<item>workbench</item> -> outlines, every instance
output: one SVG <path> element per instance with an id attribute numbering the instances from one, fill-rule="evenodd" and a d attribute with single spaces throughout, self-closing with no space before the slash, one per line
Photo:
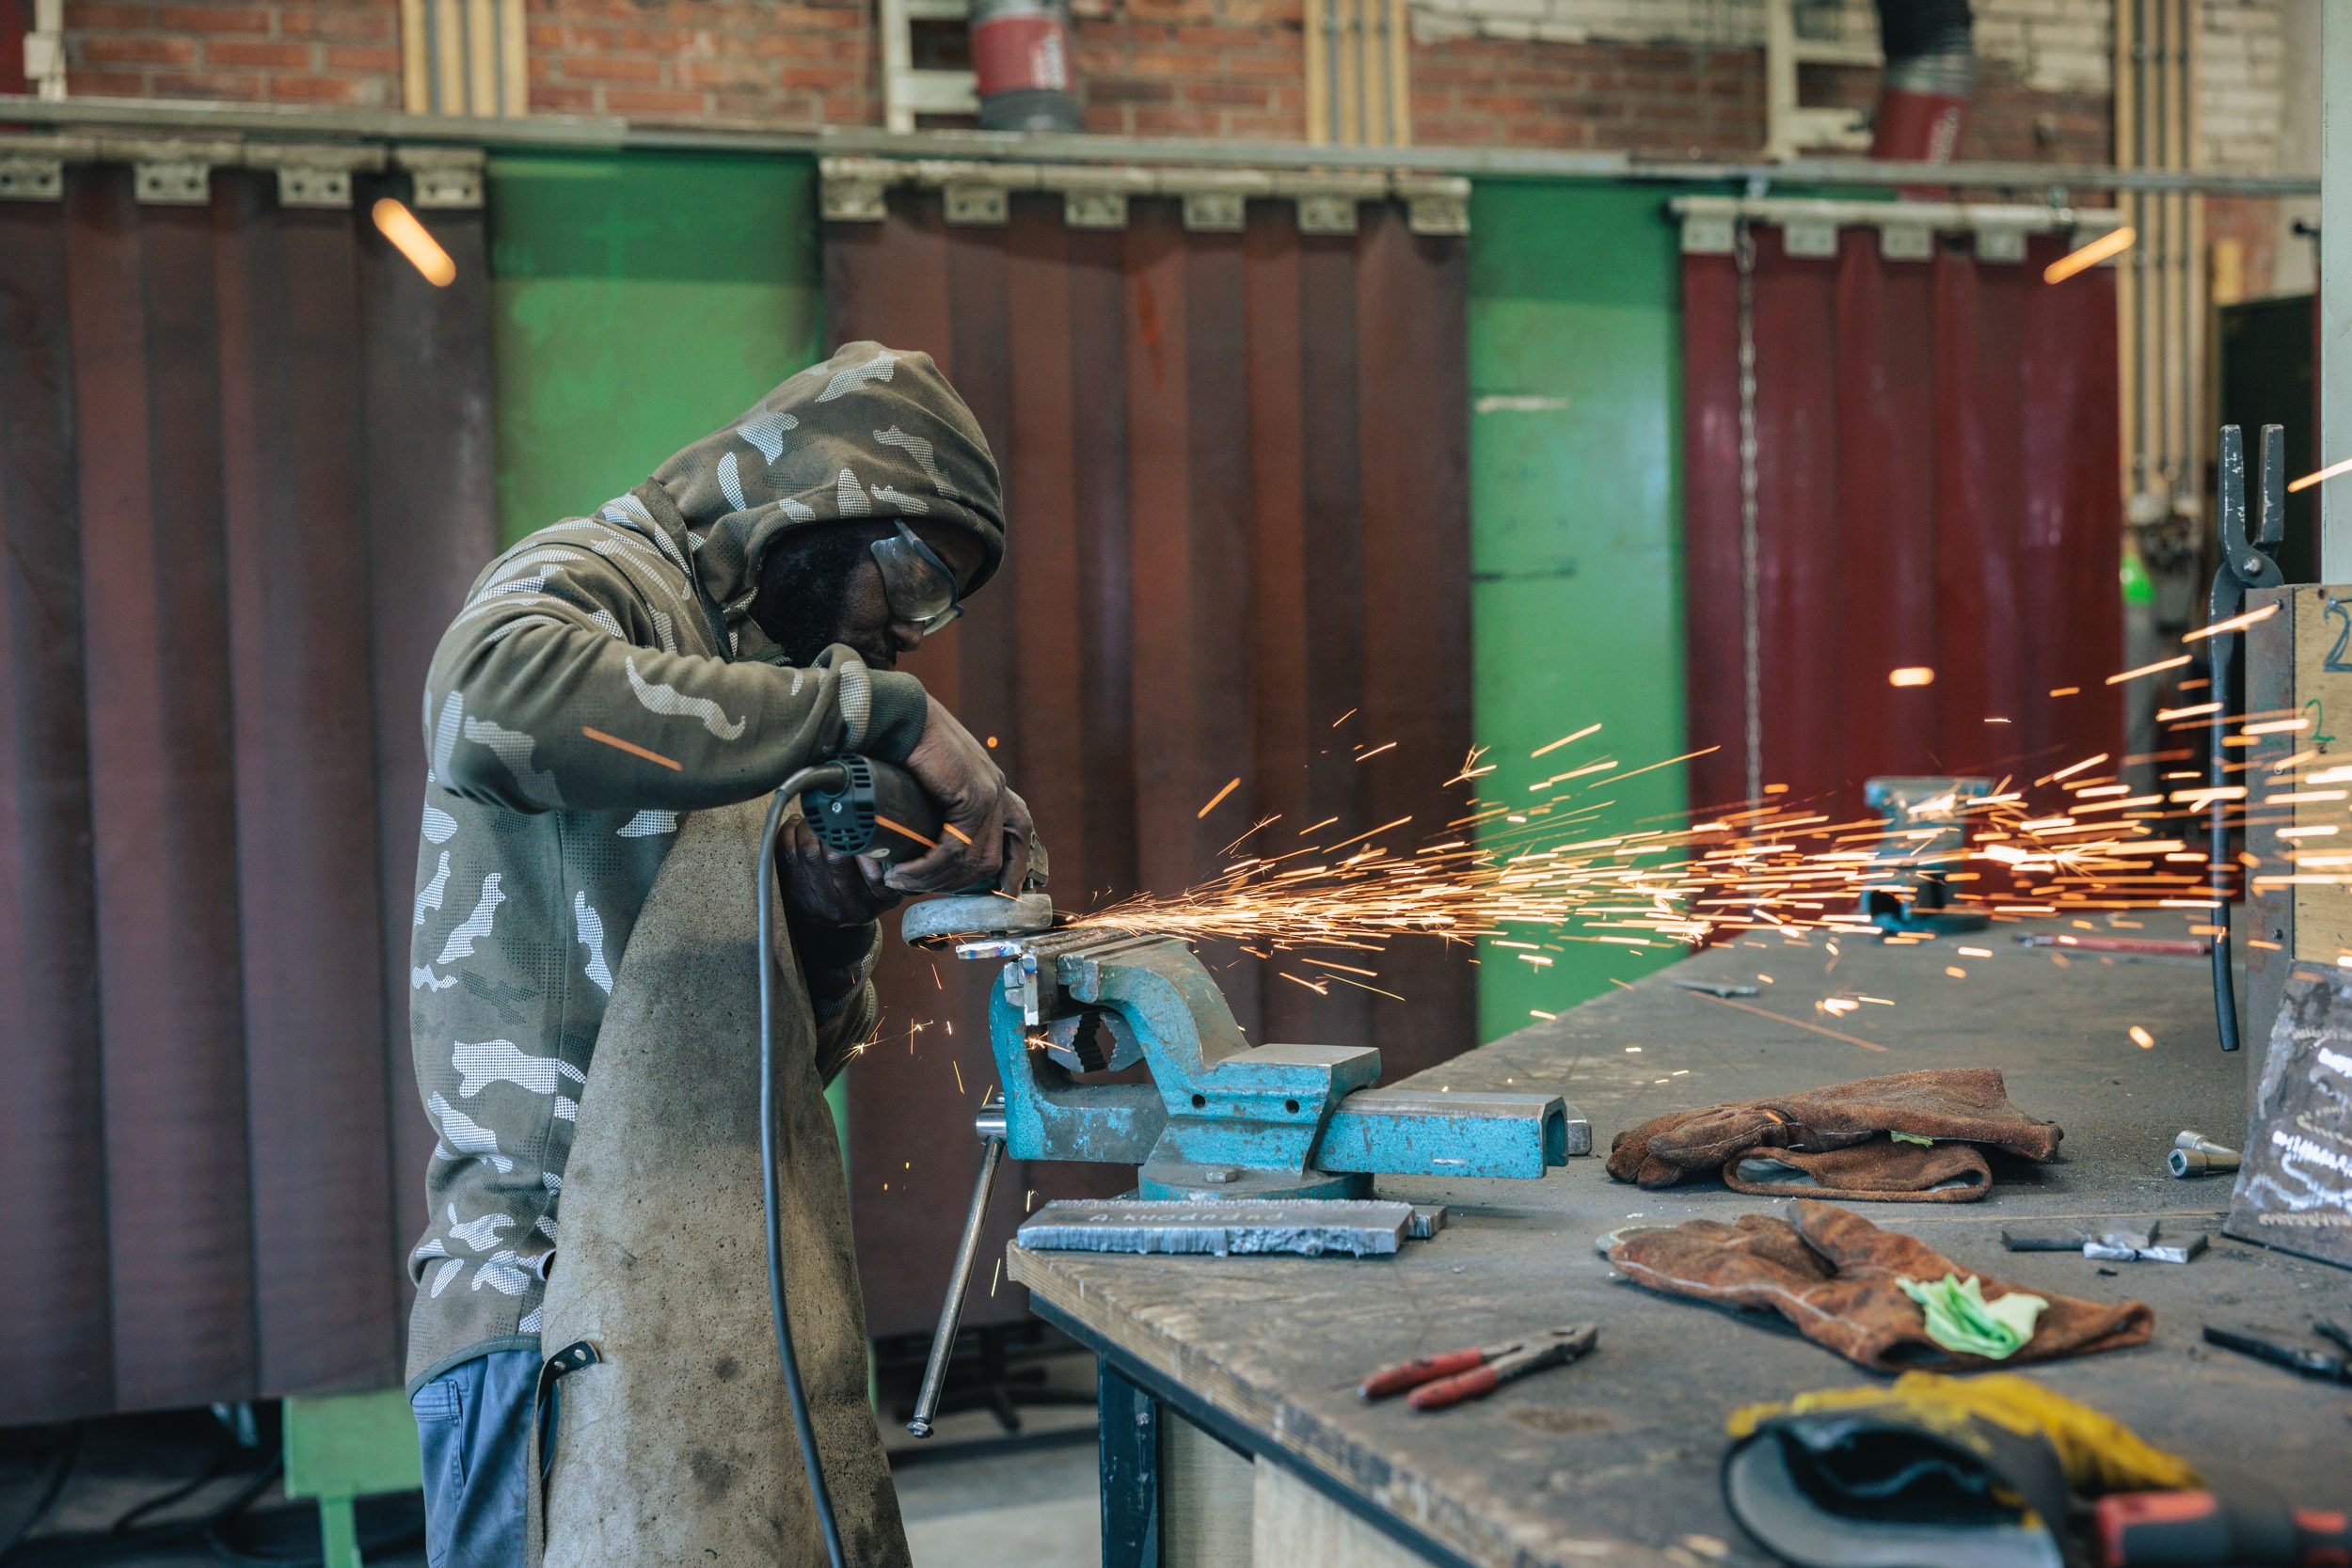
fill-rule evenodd
<path id="1" fill-rule="evenodd" d="M 2352 1458 L 2352 1394 L 2201 1343 L 2204 1322 L 2263 1326 L 2301 1340 L 2313 1315 L 2352 1310 L 2352 1274 L 2221 1238 L 2229 1179 L 2171 1180 L 2163 1163 L 2175 1133 L 2190 1127 L 2238 1143 L 2247 1064 L 2218 1051 L 2202 960 L 2111 958 L 2017 946 L 2018 930 L 2074 931 L 2062 919 L 1899 946 L 1863 937 L 1733 941 L 1406 1081 L 1421 1087 L 1557 1091 L 1591 1117 L 1596 1153 L 1537 1181 L 1382 1179 L 1381 1195 L 1448 1205 L 1448 1227 L 1392 1259 L 1189 1258 L 1009 1251 L 1009 1271 L 1039 1311 L 1100 1356 L 1105 1568 L 1248 1563 L 1282 1568 L 1435 1562 L 1488 1566 L 1770 1562 L 1730 1520 L 1717 1488 L 1725 1415 L 1740 1405 L 1869 1378 L 1772 1319 L 1649 1294 L 1618 1278 L 1593 1242 L 1628 1220 L 1729 1219 L 1779 1207 L 1707 1181 L 1652 1193 L 1609 1180 L 1601 1160 L 1613 1134 L 1662 1112 L 1923 1068 L 1998 1067 L 2016 1104 L 2066 1129 L 2059 1161 L 2038 1167 L 1994 1155 L 1996 1187 L 1979 1203 L 1853 1203 L 1872 1222 L 1915 1234 L 1964 1267 L 2033 1288 L 2153 1306 L 2157 1330 L 2151 1345 L 2026 1369 L 2191 1459 L 2217 1488 L 2270 1486 L 2304 1502 L 2342 1504 Z M 1377 1365 L 1587 1320 L 1602 1330 L 1595 1354 L 1437 1415 L 1359 1401 L 1354 1383 Z M 2099 1264 L 2074 1254 L 2005 1252 L 2004 1221 L 2085 1217 L 2160 1217 L 2169 1230 L 2209 1228 L 2213 1245 L 2192 1264 Z M 2185 923 L 2149 913 L 2119 935 L 2181 936 Z M 1675 983 L 1756 984 L 1754 999 L 1720 1000 Z M 1832 1017 L 1813 1004 L 1857 993 L 1886 1000 Z"/>

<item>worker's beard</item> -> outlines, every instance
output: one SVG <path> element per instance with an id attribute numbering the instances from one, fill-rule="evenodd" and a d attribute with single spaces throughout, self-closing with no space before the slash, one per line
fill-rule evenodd
<path id="1" fill-rule="evenodd" d="M 835 527 L 813 531 L 803 539 L 781 542 L 763 560 L 752 616 L 762 630 L 781 647 L 787 663 L 797 668 L 812 667 L 826 647 L 845 640 L 844 617 L 850 601 L 851 578 L 869 560 L 866 541 L 860 531 Z"/>

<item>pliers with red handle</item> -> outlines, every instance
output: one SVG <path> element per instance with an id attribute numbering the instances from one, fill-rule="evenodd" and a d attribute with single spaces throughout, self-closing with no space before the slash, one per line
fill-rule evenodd
<path id="1" fill-rule="evenodd" d="M 1540 1370 L 1574 1361 L 1589 1352 L 1597 1342 L 1598 1329 L 1590 1323 L 1555 1328 L 1534 1336 L 1491 1347 L 1464 1349 L 1422 1357 L 1381 1369 L 1368 1375 L 1358 1386 L 1363 1400 L 1381 1399 L 1410 1388 L 1409 1406 L 1422 1411 L 1443 1408 L 1488 1393 L 1502 1384 Z"/>

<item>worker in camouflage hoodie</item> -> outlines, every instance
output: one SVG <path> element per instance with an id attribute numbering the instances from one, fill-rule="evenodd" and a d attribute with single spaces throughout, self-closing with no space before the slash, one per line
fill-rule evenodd
<path id="1" fill-rule="evenodd" d="M 412 1037 L 420 1090 L 439 1138 L 427 1176 L 432 1222 L 413 1254 L 409 1386 L 422 1440 L 431 1563 L 483 1568 L 522 1563 L 526 1463 L 544 1284 L 558 1246 L 560 1199 L 573 1121 L 622 952 L 685 813 L 764 795 L 799 768 L 848 749 L 907 766 L 957 830 L 923 859 L 894 870 L 824 849 L 802 822 L 779 847 L 779 884 L 827 1075 L 871 1032 L 878 915 L 903 893 L 1023 881 L 1031 824 L 987 752 L 895 661 L 951 618 L 1002 560 L 1004 524 L 998 469 L 970 412 L 928 356 L 861 341 L 784 382 L 737 421 L 679 452 L 628 494 L 527 537 L 486 568 L 439 643 L 429 673 L 423 715 L 429 759 L 412 942 Z"/>

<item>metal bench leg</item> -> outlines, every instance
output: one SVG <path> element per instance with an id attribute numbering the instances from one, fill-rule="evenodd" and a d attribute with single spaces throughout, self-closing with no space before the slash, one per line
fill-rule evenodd
<path id="1" fill-rule="evenodd" d="M 362 1558 L 357 1538 L 354 1498 L 347 1497 L 324 1497 L 319 1499 L 322 1537 L 323 1568 L 362 1568 Z"/>
<path id="2" fill-rule="evenodd" d="M 1125 1379 L 1104 1360 L 1098 1358 L 1098 1393 L 1103 1568 L 1159 1568 L 1159 1403 L 1152 1395 Z"/>

